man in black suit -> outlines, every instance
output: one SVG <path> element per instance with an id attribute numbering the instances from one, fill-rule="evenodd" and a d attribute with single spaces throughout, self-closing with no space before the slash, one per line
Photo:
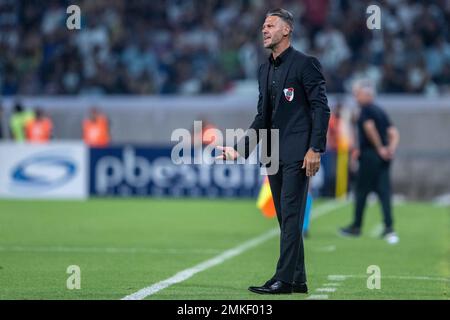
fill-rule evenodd
<path id="1" fill-rule="evenodd" d="M 300 227 L 303 223 L 309 177 L 314 176 L 319 169 L 321 153 L 325 152 L 327 131 L 330 112 L 327 102 L 325 83 L 320 64 L 316 58 L 308 56 L 292 48 L 290 42 L 293 29 L 293 15 L 285 9 L 278 9 L 268 12 L 262 28 L 264 47 L 272 51 L 268 60 L 260 66 L 258 78 L 259 88 L 258 112 L 250 128 L 255 130 L 268 129 L 279 129 L 279 150 L 273 150 L 274 143 L 268 142 L 269 153 L 279 152 L 279 170 L 274 174 L 268 176 L 281 231 L 280 240 L 280 255 L 274 276 L 260 287 L 249 287 L 250 291 L 263 294 L 300 293 L 307 293 L 302 232 Z M 258 135 L 256 143 L 251 143 L 249 134 L 233 147 L 219 147 L 222 151 L 221 159 L 234 160 L 241 156 L 237 151 L 244 150 L 243 158 L 247 158 L 260 139 Z"/>

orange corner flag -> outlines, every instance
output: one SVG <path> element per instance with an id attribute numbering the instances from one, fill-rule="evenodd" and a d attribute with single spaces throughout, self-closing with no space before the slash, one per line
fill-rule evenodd
<path id="1" fill-rule="evenodd" d="M 269 182 L 267 177 L 266 177 L 261 187 L 258 197 L 257 202 L 257 206 L 262 212 L 264 216 L 268 218 L 272 218 L 276 216 L 276 213 L 272 196 Z"/>

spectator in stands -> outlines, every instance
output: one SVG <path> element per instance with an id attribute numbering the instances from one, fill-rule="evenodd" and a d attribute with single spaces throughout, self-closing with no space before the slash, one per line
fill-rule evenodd
<path id="1" fill-rule="evenodd" d="M 10 119 L 10 129 L 11 135 L 14 141 L 19 142 L 24 142 L 26 139 L 26 126 L 29 121 L 33 120 L 35 116 L 33 111 L 29 110 L 25 110 L 20 102 L 16 102 L 13 113 Z"/>
<path id="2" fill-rule="evenodd" d="M 107 147 L 110 143 L 110 131 L 109 122 L 107 116 L 101 112 L 98 108 L 94 107 L 90 109 L 90 113 L 88 117 L 83 121 L 83 139 L 85 143 L 89 146 L 94 147 Z"/>
<path id="3" fill-rule="evenodd" d="M 83 9 L 83 26 L 78 32 L 67 31 L 65 24 L 67 1 L 54 0 L 44 6 L 38 1 L 0 1 L 0 92 L 5 95 L 26 94 L 110 94 L 203 94 L 225 92 L 239 84 L 241 80 L 256 79 L 257 67 L 265 56 L 254 30 L 262 22 L 257 19 L 272 6 L 278 6 L 275 1 L 226 1 L 220 0 L 208 2 L 197 0 L 171 1 L 95 1 L 81 0 L 76 3 Z M 295 13 L 299 25 L 293 37 L 303 51 L 321 58 L 329 92 L 344 92 L 343 80 L 357 78 L 356 74 L 363 72 L 376 76 L 381 92 L 427 92 L 437 79 L 440 92 L 449 91 L 450 85 L 444 72 L 445 66 L 450 63 L 450 35 L 448 28 L 450 17 L 450 7 L 440 0 L 403 0 L 379 2 L 383 14 L 382 33 L 366 29 L 366 10 L 371 1 L 283 0 L 283 6 Z"/>
<path id="4" fill-rule="evenodd" d="M 49 142 L 53 135 L 53 122 L 49 117 L 45 115 L 42 109 L 36 107 L 35 114 L 35 118 L 27 122 L 26 127 L 26 137 L 28 142 L 35 143 L 45 143 Z"/>

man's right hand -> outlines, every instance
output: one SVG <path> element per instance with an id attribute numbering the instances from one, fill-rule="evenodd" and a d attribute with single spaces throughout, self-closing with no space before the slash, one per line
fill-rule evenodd
<path id="1" fill-rule="evenodd" d="M 393 159 L 396 152 L 396 147 L 391 145 L 390 145 L 387 147 L 390 155 L 390 158 Z"/>
<path id="2" fill-rule="evenodd" d="M 227 147 L 217 146 L 216 148 L 222 151 L 222 154 L 216 157 L 217 160 L 236 160 L 239 156 L 239 154 L 235 149 L 231 147 Z"/>
<path id="3" fill-rule="evenodd" d="M 387 161 L 392 160 L 393 156 L 393 152 L 387 147 L 384 146 L 377 148 L 377 152 L 380 157 L 384 160 Z"/>

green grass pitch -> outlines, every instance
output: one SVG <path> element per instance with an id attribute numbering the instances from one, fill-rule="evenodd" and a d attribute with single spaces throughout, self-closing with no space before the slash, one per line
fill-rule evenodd
<path id="1" fill-rule="evenodd" d="M 92 199 L 86 202 L 68 201 L 22 201 L 0 200 L 0 299 L 120 299 L 134 292 L 171 277 L 178 272 L 192 267 L 277 227 L 277 222 L 263 217 L 256 208 L 254 200 L 132 199 Z M 303 299 L 312 298 L 345 299 L 449 299 L 450 275 L 450 211 L 448 207 L 439 207 L 424 203 L 407 203 L 396 205 L 394 210 L 396 227 L 401 241 L 392 246 L 375 236 L 381 217 L 378 205 L 372 205 L 367 209 L 362 237 L 354 240 L 337 236 L 337 228 L 350 223 L 352 203 L 318 216 L 311 223 L 310 237 L 304 241 L 310 294 L 304 295 L 260 296 L 247 291 L 247 286 L 263 284 L 273 273 L 278 255 L 279 240 L 276 236 L 186 280 L 168 287 L 145 299 Z M 66 288 L 67 268 L 70 264 L 81 267 L 81 289 L 70 290 Z M 367 289 L 367 267 L 376 264 L 381 270 L 381 289 Z M 315 201 L 313 210 L 319 210 L 327 201 Z"/>

